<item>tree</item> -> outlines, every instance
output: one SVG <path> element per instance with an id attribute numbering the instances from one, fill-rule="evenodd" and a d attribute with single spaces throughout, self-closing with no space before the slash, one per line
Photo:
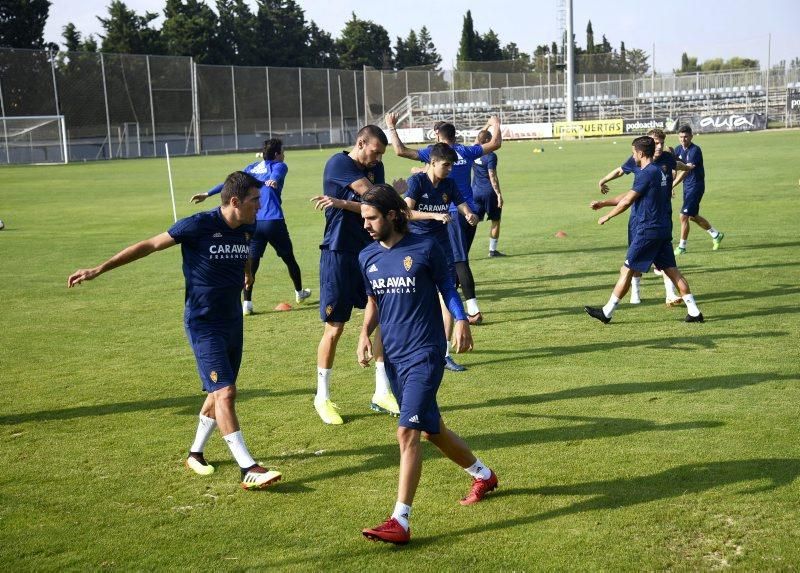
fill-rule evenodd
<path id="1" fill-rule="evenodd" d="M 352 19 L 347 22 L 337 43 L 340 63 L 345 69 L 361 69 L 364 65 L 382 69 L 392 69 L 392 63 L 391 43 L 386 29 L 371 21 L 358 19 L 356 15 L 352 12 Z"/>
<path id="2" fill-rule="evenodd" d="M 649 65 L 647 62 L 650 56 L 640 49 L 632 49 L 627 51 L 628 72 L 637 75 L 644 75 L 649 69 Z"/>
<path id="3" fill-rule="evenodd" d="M 0 5 L 0 47 L 39 49 L 46 47 L 43 36 L 44 28 L 49 14 L 50 0 L 1 0 Z"/>
<path id="4" fill-rule="evenodd" d="M 62 36 L 64 39 L 64 45 L 67 52 L 76 52 L 80 51 L 89 52 L 97 52 L 97 42 L 91 34 L 86 40 L 82 40 L 82 34 L 79 32 L 74 24 L 70 22 L 62 28 Z"/>
<path id="5" fill-rule="evenodd" d="M 432 66 L 437 69 L 442 60 L 435 47 L 427 27 L 423 26 L 420 31 L 419 37 L 420 55 L 421 57 L 419 65 Z"/>
<path id="6" fill-rule="evenodd" d="M 150 27 L 150 22 L 159 17 L 157 13 L 145 12 L 145 16 L 139 16 L 135 11 L 130 9 L 120 0 L 113 0 L 108 8 L 108 18 L 97 17 L 105 31 L 105 36 L 101 35 L 102 41 L 101 51 L 106 52 L 136 54 L 159 54 L 164 53 L 159 31 Z"/>
<path id="7" fill-rule="evenodd" d="M 395 64 L 398 69 L 403 69 L 408 67 L 420 65 L 419 63 L 421 56 L 420 45 L 415 31 L 411 29 L 408 36 L 405 40 L 399 37 L 396 38 L 395 50 Z"/>
<path id="8" fill-rule="evenodd" d="M 336 47 L 336 42 L 329 33 L 319 28 L 314 21 L 311 21 L 308 30 L 306 65 L 312 67 L 318 67 L 335 68 L 339 66 L 339 60 Z"/>
<path id="9" fill-rule="evenodd" d="M 471 11 L 468 10 L 463 20 L 462 31 L 457 58 L 458 61 L 478 61 L 480 58 L 480 54 L 478 42 L 480 40 L 475 32 Z"/>
<path id="10" fill-rule="evenodd" d="M 165 20 L 161 30 L 161 37 L 167 54 L 179 56 L 192 56 L 199 64 L 220 62 L 217 47 L 217 17 L 211 9 L 204 3 L 197 0 L 167 0 L 164 12 Z"/>
<path id="11" fill-rule="evenodd" d="M 246 66 L 260 64 L 259 45 L 256 27 L 256 19 L 245 0 L 216 0 L 217 16 L 217 47 L 219 63 Z"/>
<path id="12" fill-rule="evenodd" d="M 591 20 L 589 20 L 586 31 L 587 43 L 586 52 L 589 54 L 593 54 L 595 50 L 593 30 Z"/>
<path id="13" fill-rule="evenodd" d="M 478 61 L 497 61 L 503 59 L 503 54 L 500 45 L 500 40 L 497 34 L 491 28 L 487 33 L 479 37 L 478 44 Z"/>
<path id="14" fill-rule="evenodd" d="M 256 17 L 261 59 L 262 63 L 268 65 L 288 67 L 301 66 L 305 65 L 308 33 L 303 10 L 294 0 L 259 0 Z"/>

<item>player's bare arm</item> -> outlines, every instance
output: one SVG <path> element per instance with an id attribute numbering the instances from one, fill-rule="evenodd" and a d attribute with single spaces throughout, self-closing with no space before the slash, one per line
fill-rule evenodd
<path id="1" fill-rule="evenodd" d="M 409 198 L 405 198 L 404 201 L 408 206 L 410 211 L 409 214 L 409 221 L 436 220 L 446 224 L 451 222 L 451 217 L 446 213 L 438 213 L 424 212 L 416 210 L 416 206 L 417 202 L 413 199 Z"/>
<path id="2" fill-rule="evenodd" d="M 372 358 L 372 345 L 370 337 L 376 328 L 378 323 L 378 313 L 377 304 L 373 296 L 369 296 L 367 302 L 365 309 L 364 321 L 359 338 L 357 349 L 357 360 L 362 367 L 367 367 Z"/>
<path id="3" fill-rule="evenodd" d="M 400 139 L 397 133 L 396 127 L 397 123 L 397 119 L 396 115 L 392 113 L 388 113 L 385 117 L 386 122 L 390 135 L 390 140 L 393 148 L 397 156 L 415 160 L 419 160 L 419 155 L 417 149 L 408 148 Z"/>
<path id="4" fill-rule="evenodd" d="M 477 225 L 479 221 L 477 217 L 471 210 L 465 201 L 457 206 L 458 211 L 462 214 L 470 225 L 473 226 Z"/>
<path id="5" fill-rule="evenodd" d="M 490 182 L 496 194 L 498 202 L 498 208 L 502 208 L 504 203 L 502 193 L 500 188 L 499 179 L 496 170 L 492 169 L 488 169 L 488 173 Z"/>
<path id="6" fill-rule="evenodd" d="M 491 116 L 488 123 L 489 128 L 492 134 L 492 138 L 489 142 L 482 144 L 483 154 L 485 155 L 499 149 L 502 145 L 502 134 L 499 116 Z"/>
<path id="7" fill-rule="evenodd" d="M 87 269 L 80 269 L 76 271 L 68 277 L 68 289 L 85 281 L 91 280 L 104 273 L 149 255 L 154 252 L 162 250 L 175 245 L 175 240 L 166 232 L 139 242 L 124 249 L 103 263 L 93 268 Z"/>
<path id="8" fill-rule="evenodd" d="M 640 195 L 640 194 L 633 190 L 631 190 L 622 197 L 612 211 L 598 220 L 598 224 L 602 225 L 612 218 L 626 211 Z"/>
<path id="9" fill-rule="evenodd" d="M 207 192 L 203 192 L 205 193 L 201 193 L 193 195 L 190 199 L 190 203 L 194 203 L 197 204 L 201 203 L 210 196 Z"/>
<path id="10" fill-rule="evenodd" d="M 608 183 L 624 175 L 624 172 L 620 166 L 609 173 L 599 181 L 598 186 L 602 194 L 607 194 L 610 189 L 607 184 Z"/>
<path id="11" fill-rule="evenodd" d="M 452 340 L 452 346 L 455 353 L 459 353 L 471 351 L 473 350 L 473 341 L 468 321 L 466 320 L 457 320 L 454 325 Z"/>
<path id="12" fill-rule="evenodd" d="M 325 195 L 321 196 L 316 196 L 311 198 L 310 201 L 315 203 L 315 209 L 320 210 L 324 210 L 328 208 L 333 208 L 351 211 L 360 214 L 361 212 L 360 203 L 336 198 Z"/>
<path id="13" fill-rule="evenodd" d="M 600 201 L 592 201 L 589 206 L 594 210 L 598 210 L 605 207 L 611 207 L 615 206 L 625 197 L 626 192 L 615 197 L 608 199 Z"/>

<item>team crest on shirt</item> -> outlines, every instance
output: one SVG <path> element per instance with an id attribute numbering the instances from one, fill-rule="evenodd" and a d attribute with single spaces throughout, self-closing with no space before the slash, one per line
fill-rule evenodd
<path id="1" fill-rule="evenodd" d="M 443 192 L 442 197 L 444 203 L 448 203 L 449 202 L 449 198 L 447 194 Z"/>
<path id="2" fill-rule="evenodd" d="M 375 183 L 374 182 L 375 177 L 373 172 L 369 171 L 366 175 L 368 179 L 371 183 Z"/>
<path id="3" fill-rule="evenodd" d="M 413 264 L 413 260 L 411 256 L 406 256 L 403 261 L 403 265 L 406 271 L 410 271 L 411 268 Z"/>
<path id="4" fill-rule="evenodd" d="M 246 242 L 250 242 L 251 240 L 251 234 L 247 232 L 243 234 Z"/>
<path id="5" fill-rule="evenodd" d="M 216 371 L 211 371 L 209 376 L 212 382 L 215 383 L 216 383 L 218 379 L 218 375 Z"/>
<path id="6" fill-rule="evenodd" d="M 327 305 L 325 309 L 326 316 L 330 316 L 333 311 L 333 306 L 331 305 Z"/>

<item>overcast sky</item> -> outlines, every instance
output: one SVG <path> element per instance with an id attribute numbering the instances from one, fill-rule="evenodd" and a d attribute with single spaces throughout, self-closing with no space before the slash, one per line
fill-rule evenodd
<path id="1" fill-rule="evenodd" d="M 800 0 L 705 0 L 678 2 L 649 3 L 638 0 L 616 0 L 609 2 L 574 0 L 574 26 L 578 45 L 585 47 L 585 32 L 588 20 L 592 21 L 596 44 L 600 43 L 603 33 L 617 50 L 621 41 L 626 41 L 626 49 L 641 48 L 650 54 L 655 44 L 655 68 L 665 73 L 679 67 L 682 51 L 698 58 L 700 62 L 715 57 L 729 58 L 735 56 L 755 58 L 766 64 L 770 33 L 772 62 L 800 57 Z M 558 40 L 558 0 L 494 0 L 450 2 L 438 2 L 434 0 L 369 1 L 337 0 L 298 0 L 308 19 L 337 38 L 353 10 L 360 19 L 372 20 L 388 30 L 393 47 L 397 36 L 406 37 L 410 29 L 418 30 L 425 24 L 430 31 L 438 52 L 443 58 L 443 67 L 451 67 L 457 53 L 464 13 L 471 9 L 477 32 L 484 33 L 491 28 L 499 35 L 502 45 L 514 41 L 522 51 L 532 52 L 537 45 Z M 103 30 L 96 16 L 107 16 L 110 0 L 53 0 L 45 32 L 45 40 L 62 44 L 62 27 L 72 21 L 83 35 L 98 34 Z M 142 14 L 146 11 L 158 12 L 163 20 L 164 0 L 124 0 L 128 7 Z M 253 9 L 256 2 L 249 0 Z"/>

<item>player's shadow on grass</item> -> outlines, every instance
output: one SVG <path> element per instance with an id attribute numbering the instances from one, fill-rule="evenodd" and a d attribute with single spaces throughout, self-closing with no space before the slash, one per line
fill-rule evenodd
<path id="1" fill-rule="evenodd" d="M 788 381 L 800 382 L 800 374 L 782 374 L 771 372 L 756 372 L 750 373 L 732 374 L 662 381 L 640 382 L 630 382 L 588 386 L 530 395 L 513 396 L 484 400 L 474 403 L 440 407 L 443 413 L 455 411 L 501 407 L 527 406 L 567 400 L 616 396 L 626 396 L 638 394 L 652 394 L 677 393 L 690 394 L 715 390 L 732 390 L 769 382 Z"/>
<path id="2" fill-rule="evenodd" d="M 735 243 L 731 244 L 730 242 L 723 245 L 723 251 L 767 249 L 788 248 L 800 246 L 800 241 L 788 241 L 786 242 L 764 243 L 738 244 Z"/>
<path id="3" fill-rule="evenodd" d="M 521 497 L 529 498 L 527 505 L 535 505 L 537 496 L 553 496 L 569 498 L 576 496 L 587 498 L 575 502 L 566 498 L 564 507 L 551 510 L 442 533 L 430 537 L 414 538 L 413 547 L 419 547 L 431 543 L 442 543 L 444 539 L 473 535 L 486 536 L 489 531 L 510 528 L 586 512 L 611 510 L 694 494 L 700 494 L 717 488 L 738 485 L 737 496 L 760 494 L 789 485 L 800 477 L 800 460 L 788 458 L 732 460 L 681 465 L 658 473 L 634 477 L 595 481 L 574 484 L 542 486 L 534 488 L 500 489 L 483 503 L 509 503 L 519 508 L 522 504 Z M 512 497 L 507 502 L 503 497 Z"/>
<path id="4" fill-rule="evenodd" d="M 569 416 L 534 416 L 539 418 L 563 422 L 555 426 L 502 433 L 494 432 L 464 436 L 471 446 L 481 451 L 556 442 L 567 442 L 613 438 L 646 432 L 668 432 L 715 428 L 724 424 L 717 421 L 693 421 L 662 424 L 645 419 L 627 418 L 608 418 Z M 398 465 L 399 453 L 397 442 L 393 441 L 386 443 L 354 448 L 327 451 L 323 456 L 317 456 L 312 453 L 301 453 L 275 457 L 272 461 L 277 463 L 291 459 L 322 459 L 326 457 L 365 458 L 359 465 L 349 464 L 345 467 L 320 473 L 301 480 L 305 484 L 395 467 Z M 426 444 L 423 449 L 423 459 L 441 458 L 441 453 L 431 444 Z"/>
<path id="5" fill-rule="evenodd" d="M 706 349 L 713 349 L 717 347 L 717 343 L 724 340 L 737 340 L 744 339 L 749 340 L 756 336 L 763 338 L 785 337 L 789 333 L 776 331 L 777 332 L 741 333 L 743 334 L 725 333 L 701 336 L 691 336 L 689 332 L 685 335 L 637 340 L 598 342 L 568 346 L 556 346 L 527 349 L 492 350 L 484 353 L 475 352 L 481 356 L 512 355 L 495 358 L 490 358 L 469 363 L 470 368 L 480 365 L 494 364 L 540 358 L 559 357 L 598 352 L 614 351 L 629 348 L 643 348 L 685 350 L 694 350 L 698 347 Z M 595 324 L 596 328 L 607 328 L 607 325 Z"/>
<path id="6" fill-rule="evenodd" d="M 120 414 L 135 412 L 179 408 L 178 414 L 197 414 L 204 400 L 203 394 L 189 396 L 93 405 L 39 411 L 27 413 L 11 414 L 0 416 L 0 425 L 11 425 L 32 422 L 40 422 Z M 301 388 L 275 392 L 265 389 L 246 389 L 237 391 L 237 401 L 244 401 L 257 398 L 300 395 L 305 395 L 309 393 L 308 388 Z"/>
<path id="7" fill-rule="evenodd" d="M 716 291 L 707 293 L 702 295 L 702 302 L 709 301 L 721 302 L 728 301 L 749 300 L 763 298 L 770 298 L 782 296 L 793 295 L 800 293 L 800 286 L 794 285 L 781 285 L 774 288 L 757 291 L 744 291 L 740 290 L 726 291 Z"/>
<path id="8" fill-rule="evenodd" d="M 549 296 L 562 295 L 574 293 L 589 293 L 600 290 L 608 290 L 610 282 L 608 283 L 593 285 L 575 285 L 567 287 L 557 288 L 552 288 L 552 283 L 549 285 L 535 285 L 526 286 L 519 284 L 515 286 L 506 288 L 479 288 L 481 300 L 507 300 L 522 296 Z M 530 312 L 529 308 L 526 312 Z"/>

